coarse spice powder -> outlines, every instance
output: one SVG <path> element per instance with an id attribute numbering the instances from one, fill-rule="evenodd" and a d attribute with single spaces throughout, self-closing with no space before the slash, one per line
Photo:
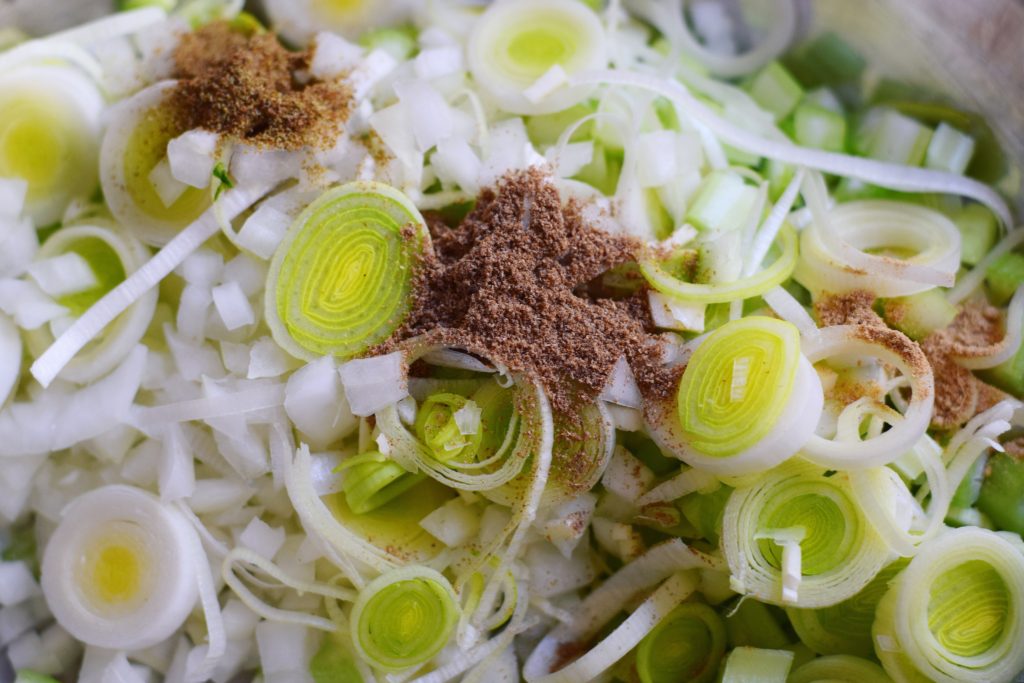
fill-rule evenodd
<path id="1" fill-rule="evenodd" d="M 214 22 L 192 32 L 184 34 L 174 52 L 175 78 L 180 79 L 168 99 L 180 130 L 199 128 L 221 134 L 231 140 L 266 148 L 296 150 L 307 147 L 328 148 L 334 144 L 352 108 L 352 91 L 344 80 L 326 82 L 309 78 L 308 72 L 312 51 L 289 52 L 271 32 L 247 36 L 234 30 L 225 22 Z"/>
<path id="2" fill-rule="evenodd" d="M 386 350 L 411 337 L 423 335 L 439 343 L 485 349 L 492 358 L 539 380 L 557 411 L 568 411 L 580 400 L 593 400 L 603 388 L 617 359 L 625 355 L 642 390 L 648 394 L 662 395 L 673 390 L 671 372 L 662 367 L 662 353 L 642 290 L 619 299 L 596 297 L 586 285 L 614 267 L 635 261 L 639 243 L 589 226 L 576 202 L 563 203 L 558 191 L 544 171 L 533 169 L 509 174 L 480 195 L 474 209 L 455 229 L 430 219 L 433 247 L 416 280 L 413 309 L 406 323 L 381 350 Z"/>

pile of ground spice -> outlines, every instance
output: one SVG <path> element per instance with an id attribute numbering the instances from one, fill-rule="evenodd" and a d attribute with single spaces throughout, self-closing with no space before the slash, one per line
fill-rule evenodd
<path id="1" fill-rule="evenodd" d="M 200 128 L 260 147 L 295 150 L 305 147 L 327 148 L 334 144 L 340 127 L 348 118 L 352 104 L 352 91 L 343 80 L 325 82 L 309 79 L 308 72 L 312 56 L 311 51 L 289 52 L 271 32 L 247 36 L 234 30 L 226 22 L 215 22 L 183 35 L 174 53 L 176 86 L 168 99 L 181 130 Z"/>
<path id="2" fill-rule="evenodd" d="M 390 344 L 424 333 L 439 342 L 485 349 L 493 359 L 534 376 L 546 390 L 556 410 L 567 410 L 580 398 L 592 399 L 601 391 L 617 359 L 625 354 L 641 388 L 649 395 L 671 392 L 671 381 L 661 364 L 661 354 L 643 291 L 621 299 L 595 298 L 587 284 L 611 268 L 635 260 L 638 243 L 594 228 L 585 221 L 576 203 L 563 206 L 559 193 L 544 173 L 536 169 L 509 174 L 492 189 L 483 190 L 473 211 L 454 229 L 434 220 L 430 221 L 434 251 L 417 278 L 414 307 L 406 324 L 389 340 Z"/>
<path id="3" fill-rule="evenodd" d="M 843 294 L 826 294 L 816 299 L 813 306 L 815 314 L 821 326 L 855 324 L 877 326 L 885 326 L 883 319 L 874 311 L 873 306 L 877 296 L 868 290 L 854 290 Z"/>

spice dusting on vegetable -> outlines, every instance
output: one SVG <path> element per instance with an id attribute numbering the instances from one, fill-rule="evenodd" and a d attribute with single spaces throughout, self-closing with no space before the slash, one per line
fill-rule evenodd
<path id="1" fill-rule="evenodd" d="M 200 128 L 260 147 L 293 150 L 305 147 L 328 148 L 334 144 L 352 108 L 352 89 L 342 80 L 323 82 L 312 78 L 308 73 L 313 53 L 310 49 L 292 53 L 284 48 L 273 33 L 244 36 L 226 22 L 215 22 L 183 35 L 174 53 L 175 76 L 180 79 L 169 98 L 183 130 Z"/>

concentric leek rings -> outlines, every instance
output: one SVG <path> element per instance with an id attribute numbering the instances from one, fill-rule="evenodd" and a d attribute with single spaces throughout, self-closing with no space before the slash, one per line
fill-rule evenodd
<path id="1" fill-rule="evenodd" d="M 450 583 L 439 573 L 423 566 L 412 566 L 387 573 L 374 580 L 362 590 L 351 612 L 351 624 L 354 643 L 360 654 L 377 668 L 387 671 L 399 671 L 428 661 L 442 649 L 450 637 L 458 618 L 456 597 Z"/>
<path id="2" fill-rule="evenodd" d="M 764 438 L 782 415 L 793 389 L 800 353 L 799 332 L 792 324 L 769 318 L 752 316 L 725 324 L 709 336 L 695 351 L 680 382 L 677 397 L 677 409 L 683 437 L 692 448 L 705 455 L 716 457 L 727 457 L 738 454 Z"/>
<path id="3" fill-rule="evenodd" d="M 268 323 L 278 344 L 295 357 L 310 361 L 326 354 L 349 360 L 386 339 L 400 326 L 409 311 L 412 282 L 416 264 L 429 239 L 422 216 L 403 193 L 377 182 L 353 182 L 326 192 L 298 217 L 273 258 L 266 291 L 266 310 Z"/>

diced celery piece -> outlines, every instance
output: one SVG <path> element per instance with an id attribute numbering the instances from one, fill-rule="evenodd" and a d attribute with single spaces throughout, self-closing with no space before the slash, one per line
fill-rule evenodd
<path id="1" fill-rule="evenodd" d="M 952 322 L 957 313 L 956 307 L 949 303 L 941 290 L 936 288 L 914 295 L 889 299 L 882 303 L 885 321 L 914 340 L 921 340 L 936 330 L 944 328 Z"/>
<path id="2" fill-rule="evenodd" d="M 796 142 L 803 146 L 823 149 L 828 151 L 841 152 L 845 149 L 847 123 L 844 115 L 810 102 L 805 102 L 797 107 L 794 117 L 794 130 Z"/>
<path id="3" fill-rule="evenodd" d="M 591 162 L 582 168 L 574 178 L 590 185 L 607 195 L 614 194 L 621 173 L 623 156 L 621 150 L 608 150 L 599 143 L 595 143 Z"/>
<path id="4" fill-rule="evenodd" d="M 952 217 L 961 234 L 961 262 L 966 265 L 972 266 L 978 263 L 991 249 L 996 242 L 998 231 L 998 222 L 994 214 L 986 207 L 980 204 L 970 204 L 955 213 Z"/>
<path id="5" fill-rule="evenodd" d="M 765 109 L 773 113 L 777 121 L 786 118 L 794 109 L 803 97 L 803 89 L 797 81 L 787 69 L 778 62 L 772 62 L 763 68 L 751 81 L 748 86 L 748 90 L 755 101 Z"/>
<path id="6" fill-rule="evenodd" d="M 997 259 L 986 271 L 986 279 L 991 297 L 996 305 L 1005 305 L 1018 287 L 1024 284 L 1024 255 L 1016 252 L 1008 252 Z"/>
<path id="7" fill-rule="evenodd" d="M 985 380 L 1020 399 L 1024 399 L 1024 344 L 1015 355 L 1000 365 L 981 373 Z"/>
<path id="8" fill-rule="evenodd" d="M 832 86 L 858 81 L 866 65 L 866 61 L 857 51 L 835 33 L 827 32 L 819 36 L 812 41 L 792 52 L 785 62 L 795 76 L 807 87 L 826 85 Z"/>
<path id="9" fill-rule="evenodd" d="M 912 166 L 919 166 L 924 159 L 932 136 L 932 130 L 918 121 L 893 110 L 883 109 L 872 111 L 865 120 L 858 134 L 857 148 L 863 155 L 880 160 Z"/>
<path id="10" fill-rule="evenodd" d="M 972 507 L 977 502 L 984 479 L 984 473 L 988 458 L 983 455 L 977 459 L 964 478 L 960 483 L 951 502 L 951 507 L 963 509 Z"/>
<path id="11" fill-rule="evenodd" d="M 176 0 L 121 0 L 118 4 L 119 11 L 128 11 L 150 7 L 156 7 L 168 11 L 173 10 L 177 3 Z"/>
<path id="12" fill-rule="evenodd" d="M 18 671 L 13 683 L 59 683 L 56 679 L 48 675 L 25 669 L 23 669 Z"/>
<path id="13" fill-rule="evenodd" d="M 790 671 L 794 657 L 794 653 L 786 650 L 768 649 L 760 649 L 745 647 L 741 647 L 733 650 L 725 661 L 721 683 L 785 683 Z"/>
<path id="14" fill-rule="evenodd" d="M 821 87 L 810 91 L 805 94 L 804 103 L 812 103 L 831 111 L 841 114 L 845 113 L 842 103 L 834 91 L 825 87 Z"/>
<path id="15" fill-rule="evenodd" d="M 709 175 L 698 191 L 687 213 L 686 220 L 699 230 L 716 233 L 723 233 L 739 228 L 751 210 L 757 197 L 757 190 L 746 183 L 738 174 L 725 171 L 716 171 Z"/>
<path id="16" fill-rule="evenodd" d="M 962 132 L 942 121 L 935 130 L 927 150 L 925 161 L 926 167 L 958 174 L 963 174 L 969 166 L 974 153 L 975 143 L 973 137 Z"/>
<path id="17" fill-rule="evenodd" d="M 1024 534 L 1024 461 L 1007 454 L 995 453 L 989 460 L 986 470 L 986 474 L 977 503 L 977 508 L 991 519 L 997 529 Z"/>

